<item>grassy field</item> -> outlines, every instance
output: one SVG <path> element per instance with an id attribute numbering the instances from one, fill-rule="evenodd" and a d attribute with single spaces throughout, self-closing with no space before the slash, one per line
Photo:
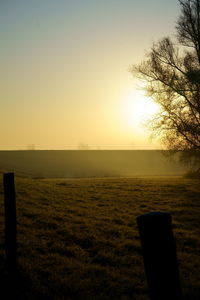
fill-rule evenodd
<path id="1" fill-rule="evenodd" d="M 141 214 L 153 211 L 169 211 L 172 215 L 174 232 L 176 240 L 184 299 L 200 299 L 200 186 L 199 181 L 186 179 L 179 177 L 108 178 L 82 179 L 36 179 L 17 177 L 16 181 L 18 228 L 18 240 L 19 270 L 17 276 L 12 281 L 7 275 L 4 265 L 5 260 L 3 234 L 3 188 L 0 184 L 0 253 L 1 283 L 11 299 L 33 299 L 133 299 L 140 300 L 148 298 L 140 244 L 136 222 L 136 217 Z"/>
<path id="2" fill-rule="evenodd" d="M 111 177 L 130 177 L 151 175 L 158 176 L 162 175 L 166 176 L 183 175 L 188 169 L 188 165 L 187 167 L 179 162 L 179 153 L 176 153 L 173 157 L 169 156 L 169 151 L 153 150 L 86 150 L 82 151 L 74 150 L 36 150 L 32 151 L 0 151 L 0 165 L 2 169 L 23 173 L 26 177 L 55 178 L 62 178 Z"/>

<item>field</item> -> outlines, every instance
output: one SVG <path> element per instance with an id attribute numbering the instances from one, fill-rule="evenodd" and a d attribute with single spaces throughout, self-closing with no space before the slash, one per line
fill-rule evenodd
<path id="1" fill-rule="evenodd" d="M 141 214 L 152 211 L 167 211 L 172 214 L 174 234 L 176 239 L 180 273 L 184 299 L 200 299 L 200 188 L 199 181 L 175 177 L 151 177 L 125 178 L 39 179 L 20 177 L 16 177 L 17 208 L 18 226 L 18 242 L 19 270 L 15 279 L 9 279 L 4 266 L 5 259 L 3 235 L 3 189 L 0 185 L 0 233 L 0 254 L 1 282 L 8 295 L 9 299 L 69 299 L 133 299 L 140 300 L 148 298 L 140 244 L 136 222 L 136 217 Z"/>
<path id="2" fill-rule="evenodd" d="M 5 170 L 13 170 L 26 176 L 44 178 L 48 177 L 57 178 L 62 178 L 109 177 L 129 177 L 152 175 L 156 176 L 161 175 L 167 176 L 176 175 L 182 175 L 187 171 L 187 167 L 179 163 L 179 152 L 173 158 L 169 157 L 169 151 L 153 150 L 86 150 L 82 151 L 74 150 L 35 150 L 33 151 L 0 151 L 0 166 Z"/>

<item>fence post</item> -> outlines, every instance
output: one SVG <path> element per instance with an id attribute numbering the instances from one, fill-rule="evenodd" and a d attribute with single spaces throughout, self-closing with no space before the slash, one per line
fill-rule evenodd
<path id="1" fill-rule="evenodd" d="M 5 219 L 5 243 L 6 261 L 6 265 L 9 271 L 13 271 L 16 269 L 17 251 L 17 231 L 16 210 L 15 188 L 14 179 L 14 173 L 4 173 L 3 177 L 4 193 L 4 197 Z"/>
<path id="2" fill-rule="evenodd" d="M 176 247 L 171 224 L 172 219 L 170 213 L 160 212 L 152 212 L 137 217 L 137 220 L 139 231 L 142 248 L 145 271 L 149 290 L 150 300 L 164 300 L 175 299 L 177 300 L 182 299 L 177 259 L 176 251 Z"/>

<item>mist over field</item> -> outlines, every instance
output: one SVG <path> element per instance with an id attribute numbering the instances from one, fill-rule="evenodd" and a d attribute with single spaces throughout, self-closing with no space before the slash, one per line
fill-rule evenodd
<path id="1" fill-rule="evenodd" d="M 0 167 L 6 171 L 14 171 L 26 176 L 47 177 L 64 177 L 68 178 L 79 177 L 105 177 L 134 176 L 171 176 L 182 175 L 187 171 L 187 167 L 179 163 L 179 153 L 171 158 L 166 155 L 168 151 L 154 150 L 86 150 L 82 151 L 74 150 L 59 151 L 61 150 L 49 151 L 33 151 L 0 151 Z"/>

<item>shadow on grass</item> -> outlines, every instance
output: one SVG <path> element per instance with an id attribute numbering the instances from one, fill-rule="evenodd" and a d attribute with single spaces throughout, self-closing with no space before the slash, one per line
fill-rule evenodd
<path id="1" fill-rule="evenodd" d="M 15 270 L 9 271 L 7 270 L 4 257 L 0 256 L 0 271 L 1 293 L 1 299 L 4 300 L 10 299 L 14 300 L 18 300 L 18 299 L 22 300 L 29 299 L 31 300 L 36 299 L 48 299 L 44 295 L 36 293 L 33 285 L 29 275 L 19 264 Z"/>
<path id="2" fill-rule="evenodd" d="M 13 272 L 9 272 L 6 270 L 4 257 L 0 257 L 0 280 L 2 289 L 1 290 L 1 299 L 4 300 L 19 300 L 17 299 L 23 300 L 27 299 L 31 300 L 54 299 L 60 299 L 60 292 L 58 298 L 50 296 L 43 291 L 39 291 L 35 284 L 31 278 L 31 274 L 28 273 L 22 266 L 18 265 L 17 269 Z M 183 300 L 200 300 L 200 289 L 196 289 L 191 291 L 183 291 L 184 297 L 183 295 Z M 68 295 L 70 295 L 70 299 L 81 299 L 81 295 L 77 295 L 76 287 L 72 285 L 70 289 L 72 290 L 68 289 Z M 110 289 L 110 293 L 106 295 L 105 294 L 101 296 L 99 295 L 98 299 L 113 299 L 112 295 L 112 291 Z M 95 299 L 96 295 L 91 295 L 85 298 L 88 300 L 91 299 Z M 134 299 L 132 296 L 123 298 L 123 296 L 118 299 Z M 102 275 L 101 273 L 96 274 L 96 275 L 101 277 Z M 104 272 L 102 277 L 106 277 Z M 64 295 L 62 296 L 66 296 L 65 292 Z M 63 300 L 67 298 L 62 298 Z M 93 274 L 92 278 L 95 275 Z M 98 292 L 100 292 L 101 288 L 100 289 Z M 149 299 L 151 298 L 146 298 Z"/>

